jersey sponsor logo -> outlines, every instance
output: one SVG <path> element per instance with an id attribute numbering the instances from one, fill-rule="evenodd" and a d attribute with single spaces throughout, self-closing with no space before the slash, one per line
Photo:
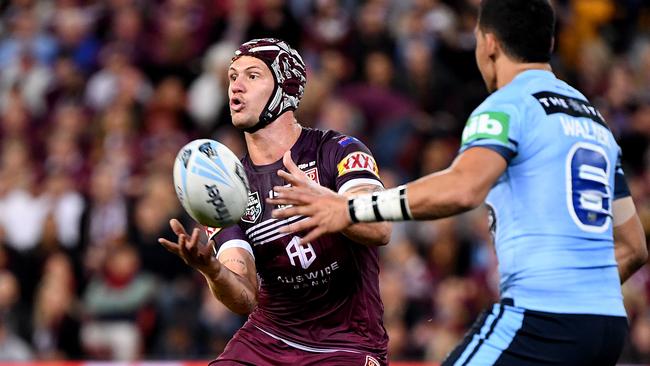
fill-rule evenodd
<path id="1" fill-rule="evenodd" d="M 332 275 L 341 268 L 336 260 L 325 267 L 313 269 L 312 270 L 298 275 L 292 276 L 281 275 L 276 278 L 282 284 L 291 286 L 295 290 L 306 289 L 312 287 L 320 286 L 329 284 L 332 279 Z"/>
<path id="2" fill-rule="evenodd" d="M 311 180 L 319 184 L 320 184 L 319 180 L 318 169 L 315 167 L 305 171 L 306 176 Z"/>
<path id="3" fill-rule="evenodd" d="M 372 156 L 366 153 L 360 151 L 351 153 L 339 162 L 337 166 L 338 172 L 339 177 L 351 172 L 360 171 L 367 171 L 379 177 L 377 164 Z"/>
<path id="4" fill-rule="evenodd" d="M 261 202 L 259 198 L 258 192 L 249 192 L 247 206 L 244 214 L 241 219 L 242 221 L 250 223 L 255 223 L 260 216 L 262 211 L 262 207 Z"/>
<path id="5" fill-rule="evenodd" d="M 306 168 L 310 168 L 315 166 L 316 165 L 316 161 L 311 161 L 307 163 L 304 163 L 298 164 L 298 168 L 302 170 L 305 170 Z"/>
<path id="6" fill-rule="evenodd" d="M 305 246 L 299 244 L 300 238 L 294 237 L 289 243 L 286 247 L 286 251 L 292 265 L 297 266 L 296 258 L 298 260 L 300 265 L 303 269 L 307 269 L 316 259 L 316 255 L 314 250 L 311 244 L 309 243 Z"/>
<path id="7" fill-rule="evenodd" d="M 365 362 L 364 366 L 381 366 L 378 360 L 373 357 L 369 355 L 366 355 Z"/>
<path id="8" fill-rule="evenodd" d="M 462 134 L 462 143 L 463 145 L 475 140 L 482 139 L 491 139 L 499 141 L 505 144 L 508 144 L 509 124 L 510 116 L 503 112 L 485 112 L 469 118 Z"/>
<path id="9" fill-rule="evenodd" d="M 592 104 L 587 101 L 551 92 L 546 91 L 533 94 L 547 114 L 548 115 L 560 113 L 576 117 L 588 118 L 601 125 L 608 127 L 602 115 Z"/>

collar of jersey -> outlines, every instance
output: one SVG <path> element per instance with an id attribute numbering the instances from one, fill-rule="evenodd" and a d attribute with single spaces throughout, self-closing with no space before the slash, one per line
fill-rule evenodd
<path id="1" fill-rule="evenodd" d="M 529 70 L 526 70 L 518 74 L 513 80 L 513 81 L 517 81 L 522 80 L 533 78 L 542 78 L 555 79 L 556 77 L 554 73 L 550 71 L 538 69 L 533 69 Z"/>
<path id="2" fill-rule="evenodd" d="M 252 161 L 247 153 L 244 158 L 244 165 L 252 171 L 256 173 L 264 173 L 275 172 L 279 169 L 283 169 L 284 167 L 282 157 L 275 162 L 265 165 L 255 165 Z M 296 156 L 302 149 L 304 145 L 302 142 L 306 137 L 308 128 L 302 126 L 301 132 L 298 138 L 294 144 L 291 148 L 292 157 L 296 162 Z"/>

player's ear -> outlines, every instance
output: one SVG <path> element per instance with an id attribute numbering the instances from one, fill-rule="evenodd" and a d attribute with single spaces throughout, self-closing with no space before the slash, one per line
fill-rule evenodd
<path id="1" fill-rule="evenodd" d="M 552 37 L 551 40 L 551 46 L 549 52 L 550 53 L 552 54 L 555 46 L 555 37 Z"/>
<path id="2" fill-rule="evenodd" d="M 496 59 L 497 57 L 502 51 L 500 43 L 494 33 L 490 32 L 484 33 L 485 41 L 485 49 L 488 56 L 492 59 Z"/>

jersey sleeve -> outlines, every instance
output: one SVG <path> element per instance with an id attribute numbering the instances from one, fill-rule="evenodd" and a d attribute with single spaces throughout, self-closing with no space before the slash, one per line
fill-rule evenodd
<path id="1" fill-rule="evenodd" d="M 615 174 L 614 183 L 614 200 L 627 197 L 631 195 L 622 167 L 622 154 L 619 148 L 619 153 L 617 159 Z"/>
<path id="2" fill-rule="evenodd" d="M 331 171 L 335 176 L 334 183 L 336 191 L 341 194 L 348 191 L 355 186 L 368 184 L 383 187 L 382 183 L 379 176 L 379 170 L 375 160 L 369 149 L 360 141 L 354 137 L 342 135 L 334 136 L 328 143 L 333 148 L 329 154 L 329 167 Z"/>
<path id="3" fill-rule="evenodd" d="M 218 258 L 223 251 L 230 248 L 240 248 L 247 251 L 255 258 L 252 248 L 247 238 L 239 225 L 235 225 L 221 229 L 217 229 L 208 227 L 204 228 L 209 239 L 214 241 L 214 245 L 213 249 L 216 257 Z"/>
<path id="4" fill-rule="evenodd" d="M 470 148 L 479 146 L 490 149 L 500 154 L 509 163 L 517 154 L 520 141 L 521 127 L 521 122 L 520 113 L 516 107 L 510 104 L 497 104 L 491 105 L 488 109 L 484 109 L 480 111 L 475 111 L 468 120 L 462 134 L 460 153 Z"/>

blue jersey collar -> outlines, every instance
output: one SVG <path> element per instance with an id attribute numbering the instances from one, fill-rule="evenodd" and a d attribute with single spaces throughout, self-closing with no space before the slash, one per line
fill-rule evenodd
<path id="1" fill-rule="evenodd" d="M 514 81 L 522 80 L 526 79 L 535 78 L 539 78 L 556 79 L 556 77 L 554 73 L 550 71 L 539 69 L 533 69 L 529 70 L 526 70 L 517 74 L 513 80 Z"/>

